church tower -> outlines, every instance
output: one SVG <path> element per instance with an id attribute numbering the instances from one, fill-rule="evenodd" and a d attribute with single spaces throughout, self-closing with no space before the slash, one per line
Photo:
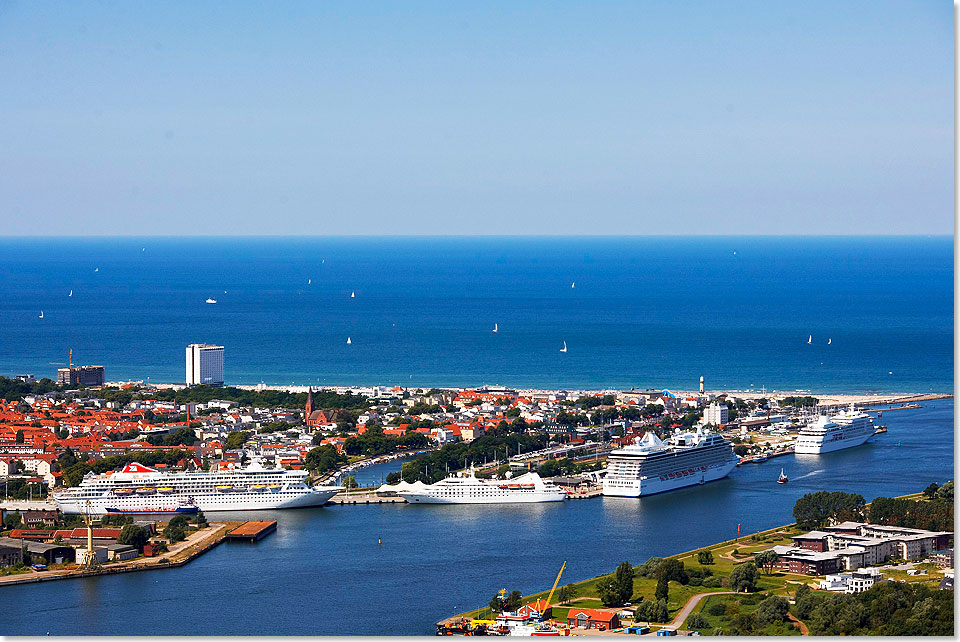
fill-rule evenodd
<path id="1" fill-rule="evenodd" d="M 308 394 L 305 407 L 305 414 L 304 419 L 305 423 L 308 423 L 311 415 L 313 412 L 313 407 L 312 386 L 308 388 Z"/>

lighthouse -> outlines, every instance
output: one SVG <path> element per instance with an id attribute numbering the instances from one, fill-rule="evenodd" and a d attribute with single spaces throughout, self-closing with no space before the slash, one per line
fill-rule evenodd
<path id="1" fill-rule="evenodd" d="M 702 395 L 704 392 L 704 377 L 700 375 L 699 382 L 699 393 Z"/>

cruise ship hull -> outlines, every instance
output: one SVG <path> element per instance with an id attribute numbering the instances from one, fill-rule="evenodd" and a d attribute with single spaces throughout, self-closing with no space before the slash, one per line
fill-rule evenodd
<path id="1" fill-rule="evenodd" d="M 817 444 L 808 444 L 798 443 L 795 448 L 795 454 L 822 454 L 859 446 L 867 442 L 874 434 L 874 430 L 871 425 L 870 431 L 855 437 L 846 437 L 843 439 L 835 439 L 827 441 L 823 441 Z"/>
<path id="2" fill-rule="evenodd" d="M 335 488 L 293 493 L 224 493 L 217 495 L 198 495 L 192 496 L 195 507 L 205 512 L 230 511 L 252 511 L 322 506 L 341 489 Z M 159 501 L 155 498 L 104 496 L 79 500 L 67 497 L 54 497 L 59 510 L 65 514 L 82 514 L 86 512 L 86 502 L 90 503 L 89 512 L 94 515 L 122 513 L 158 514 L 178 512 L 179 501 Z"/>
<path id="3" fill-rule="evenodd" d="M 410 504 L 499 504 L 559 502 L 566 500 L 566 493 L 559 493 L 527 494 L 518 493 L 514 496 L 490 497 L 439 497 L 424 493 L 400 493 Z"/>
<path id="4" fill-rule="evenodd" d="M 663 480 L 659 476 L 625 480 L 610 480 L 604 479 L 603 488 L 603 496 L 630 497 L 634 498 L 667 492 L 690 486 L 700 485 L 727 477 L 736 466 L 737 459 L 730 459 L 729 462 L 708 467 L 704 470 L 696 470 L 693 474 L 671 478 L 667 476 Z"/>

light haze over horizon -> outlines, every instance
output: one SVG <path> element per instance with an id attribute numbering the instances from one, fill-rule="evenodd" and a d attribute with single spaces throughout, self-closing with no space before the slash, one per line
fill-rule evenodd
<path id="1" fill-rule="evenodd" d="M 0 235 L 382 234 L 953 234 L 954 140 L 953 4 L 933 2 L 680 3 L 305 3 L 139 4 L 77 2 L 0 5 L 0 143 Z"/>

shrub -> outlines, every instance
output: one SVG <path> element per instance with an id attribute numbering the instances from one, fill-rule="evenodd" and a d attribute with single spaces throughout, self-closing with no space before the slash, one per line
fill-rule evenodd
<path id="1" fill-rule="evenodd" d="M 694 613 L 686 620 L 686 625 L 688 629 L 704 629 L 709 627 L 709 623 L 703 615 L 699 613 Z"/>
<path id="2" fill-rule="evenodd" d="M 720 577 L 715 576 L 711 576 L 706 578 L 702 580 L 702 586 L 710 588 L 715 588 L 720 587 L 722 583 Z"/>
<path id="3" fill-rule="evenodd" d="M 712 603 L 706 608 L 706 612 L 710 615 L 715 616 L 723 616 L 726 612 L 726 605 L 722 602 L 718 601 Z"/>

